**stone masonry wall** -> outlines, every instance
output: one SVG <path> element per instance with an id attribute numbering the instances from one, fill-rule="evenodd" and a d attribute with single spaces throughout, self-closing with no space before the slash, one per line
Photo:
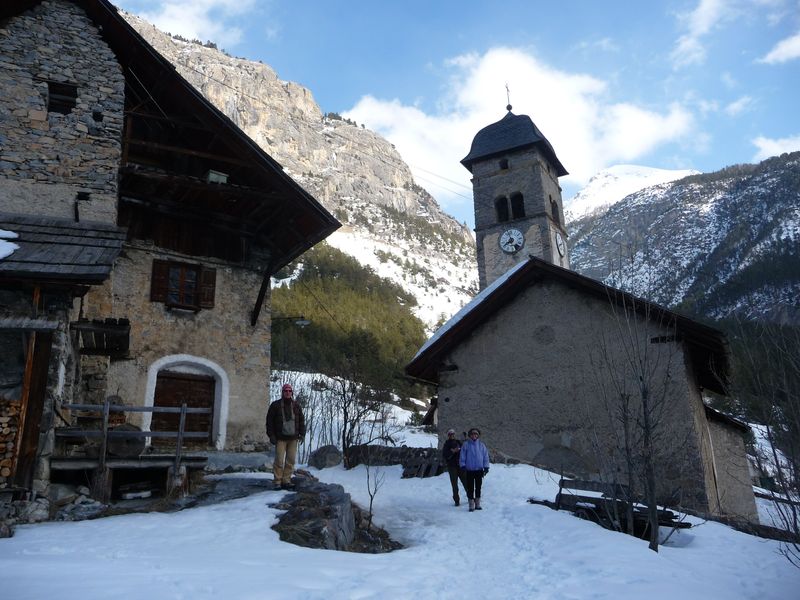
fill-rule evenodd
<path id="1" fill-rule="evenodd" d="M 538 150 L 533 148 L 478 162 L 473 165 L 473 183 L 476 237 L 480 286 L 484 288 L 514 265 L 532 254 L 568 269 L 568 258 L 560 256 L 555 247 L 553 221 L 563 224 L 564 220 L 560 187 L 554 170 Z M 508 198 L 515 193 L 522 193 L 525 213 L 524 218 L 498 223 L 494 200 L 502 196 Z M 499 248 L 499 238 L 505 230 L 512 227 L 519 229 L 525 235 L 525 246 L 515 254 L 506 254 Z M 501 169 L 499 165 L 501 157 L 508 161 L 508 169 Z M 553 214 L 550 202 L 551 197 L 558 207 L 558 214 Z"/>
<path id="2" fill-rule="evenodd" d="M 92 289 L 85 298 L 84 307 L 87 318 L 103 317 L 126 318 L 130 319 L 130 359 L 110 361 L 105 385 L 109 394 L 119 394 L 125 404 L 144 406 L 153 390 L 147 387 L 151 369 L 157 361 L 161 369 L 180 370 L 213 376 L 216 380 L 217 408 L 216 423 L 224 422 L 225 448 L 237 448 L 246 440 L 263 442 L 265 438 L 264 423 L 267 405 L 270 368 L 268 315 L 269 311 L 269 294 L 265 299 L 260 318 L 255 327 L 249 325 L 262 277 L 256 270 L 220 262 L 214 259 L 168 254 L 145 242 L 127 246 L 116 263 L 112 280 L 100 288 Z M 163 303 L 150 301 L 152 262 L 156 258 L 203 265 L 216 270 L 215 307 L 194 312 L 168 309 Z M 114 308 L 107 307 L 106 299 L 110 291 Z M 224 380 L 229 384 L 227 397 L 222 396 Z"/>
<path id="3" fill-rule="evenodd" d="M 458 369 L 440 372 L 439 403 L 439 432 L 480 427 L 484 443 L 508 456 L 551 469 L 581 476 L 610 476 L 625 465 L 614 451 L 613 436 L 617 431 L 604 402 L 615 403 L 619 393 L 609 366 L 599 357 L 602 350 L 618 365 L 625 364 L 626 347 L 607 300 L 592 298 L 557 283 L 542 282 L 523 290 L 516 300 L 478 328 L 445 361 Z M 667 408 L 656 444 L 662 477 L 660 495 L 671 499 L 679 488 L 686 505 L 705 511 L 709 508 L 704 457 L 691 403 L 698 400 L 689 392 L 690 383 L 680 343 L 649 344 L 649 339 L 658 335 L 669 335 L 670 331 L 652 324 L 649 328 L 637 319 L 634 329 L 645 341 L 656 371 L 650 382 L 653 399 L 663 391 Z M 637 381 L 627 382 L 628 392 L 636 399 Z"/>
<path id="4" fill-rule="evenodd" d="M 119 64 L 97 29 L 77 5 L 59 0 L 47 0 L 11 20 L 0 31 L 0 178 L 3 192 L 0 196 L 0 211 L 73 218 L 78 191 L 88 193 L 88 199 L 78 200 L 80 219 L 116 222 L 116 200 L 123 120 L 125 81 Z M 48 81 L 77 85 L 76 106 L 66 115 L 48 110 Z"/>

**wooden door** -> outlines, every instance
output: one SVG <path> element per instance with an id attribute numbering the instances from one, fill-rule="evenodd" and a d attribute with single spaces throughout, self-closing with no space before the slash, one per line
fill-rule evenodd
<path id="1" fill-rule="evenodd" d="M 155 407 L 179 407 L 184 403 L 190 408 L 208 408 L 211 412 L 207 414 L 190 414 L 186 415 L 185 432 L 206 432 L 209 436 L 204 439 L 186 439 L 185 445 L 191 447 L 204 447 L 212 443 L 212 432 L 215 389 L 215 380 L 212 376 L 190 374 L 167 371 L 160 371 L 157 378 L 154 402 Z M 175 413 L 153 413 L 151 431 L 178 431 L 180 415 Z M 176 440 L 153 438 L 153 445 L 174 446 Z"/>

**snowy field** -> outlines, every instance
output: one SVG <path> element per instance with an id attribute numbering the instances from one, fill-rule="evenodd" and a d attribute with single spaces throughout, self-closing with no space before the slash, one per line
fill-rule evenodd
<path id="1" fill-rule="evenodd" d="M 271 528 L 281 512 L 271 507 L 285 492 L 266 492 L 216 505 L 169 514 L 140 514 L 85 521 L 18 526 L 14 538 L 0 540 L 0 597 L 4 600 L 167 600 L 414 598 L 566 599 L 731 600 L 737 599 L 788 600 L 800 597 L 800 572 L 778 554 L 778 543 L 742 534 L 720 524 L 693 520 L 697 527 L 678 532 L 658 554 L 648 551 L 647 543 L 526 501 L 529 496 L 553 499 L 558 485 L 553 475 L 530 467 L 494 465 L 485 481 L 482 512 L 452 506 L 447 477 L 402 480 L 400 467 L 380 468 L 386 479 L 375 500 L 376 521 L 407 547 L 391 554 L 367 555 L 301 548 L 282 542 Z M 340 467 L 312 472 L 323 481 L 341 483 L 362 506 L 368 504 L 365 467 L 346 471 Z M 270 477 L 263 474 L 230 474 L 234 477 Z"/>

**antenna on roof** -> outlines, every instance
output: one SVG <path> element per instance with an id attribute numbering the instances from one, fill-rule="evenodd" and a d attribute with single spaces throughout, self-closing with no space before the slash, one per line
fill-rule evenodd
<path id="1" fill-rule="evenodd" d="M 510 103 L 510 91 L 508 83 L 506 81 L 505 87 L 507 94 L 507 103 L 508 101 L 506 108 L 509 112 L 512 110 L 512 106 Z"/>

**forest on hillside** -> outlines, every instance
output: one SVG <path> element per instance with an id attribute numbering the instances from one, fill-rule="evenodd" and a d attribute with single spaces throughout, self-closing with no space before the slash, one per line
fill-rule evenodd
<path id="1" fill-rule="evenodd" d="M 410 384 L 403 377 L 403 369 L 426 339 L 424 325 L 412 312 L 417 300 L 396 284 L 379 276 L 350 256 L 323 242 L 307 252 L 280 273 L 286 280 L 272 290 L 272 361 L 275 366 L 313 371 L 333 376 L 345 376 L 361 382 L 377 390 L 392 391 L 402 396 L 408 395 Z M 304 317 L 308 324 L 298 323 L 298 316 Z"/>

